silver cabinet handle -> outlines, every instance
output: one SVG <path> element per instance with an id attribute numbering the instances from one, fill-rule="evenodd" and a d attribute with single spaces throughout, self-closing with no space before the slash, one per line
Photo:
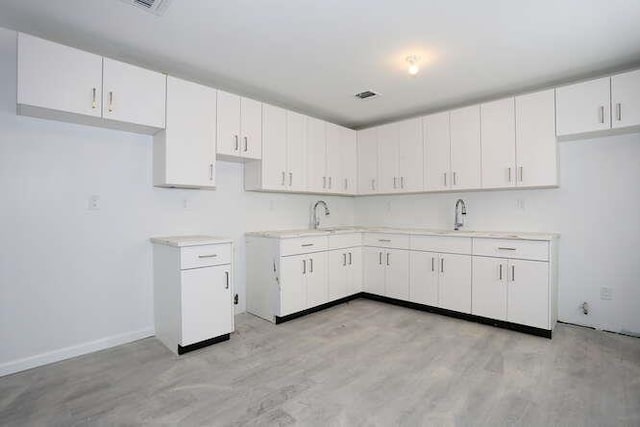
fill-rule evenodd
<path id="1" fill-rule="evenodd" d="M 345 253 L 343 253 L 343 266 L 346 266 L 347 264 L 347 254 Z"/>
<path id="2" fill-rule="evenodd" d="M 225 271 L 226 281 L 225 289 L 229 289 L 229 272 L 227 271 Z"/>
<path id="3" fill-rule="evenodd" d="M 519 169 L 519 173 L 520 177 L 519 178 L 520 182 L 523 182 L 523 166 L 520 166 Z"/>
<path id="4" fill-rule="evenodd" d="M 435 270 L 435 257 L 431 257 L 431 271 L 434 272 Z"/>
<path id="5" fill-rule="evenodd" d="M 456 172 L 453 172 L 453 185 L 458 185 L 457 174 Z"/>
<path id="6" fill-rule="evenodd" d="M 379 242 L 391 242 L 391 240 L 389 239 L 378 239 Z"/>
<path id="7" fill-rule="evenodd" d="M 239 137 L 238 135 L 234 135 L 235 145 L 234 151 L 238 151 L 239 149 Z"/>
<path id="8" fill-rule="evenodd" d="M 501 263 L 499 266 L 499 280 L 502 281 L 503 277 L 503 266 Z"/>
<path id="9" fill-rule="evenodd" d="M 306 274 L 306 260 L 303 259 L 302 262 L 303 269 L 302 273 L 305 274 Z"/>
<path id="10" fill-rule="evenodd" d="M 516 249 L 517 248 L 509 247 L 498 247 L 498 250 L 504 250 L 515 251 Z"/>
<path id="11" fill-rule="evenodd" d="M 328 178 L 328 188 L 331 189 L 332 187 L 332 178 L 330 175 Z"/>
<path id="12" fill-rule="evenodd" d="M 292 172 L 289 172 L 289 186 L 292 186 L 293 174 Z"/>
<path id="13" fill-rule="evenodd" d="M 349 265 L 352 265 L 352 252 L 349 252 Z"/>
<path id="14" fill-rule="evenodd" d="M 210 178 L 209 176 L 210 181 L 213 181 L 214 170 L 214 166 L 212 162 L 209 166 Z"/>
<path id="15" fill-rule="evenodd" d="M 515 267 L 513 264 L 511 267 L 512 272 L 511 273 L 511 281 L 514 282 L 515 280 Z"/>
<path id="16" fill-rule="evenodd" d="M 444 172 L 444 185 L 446 188 L 447 184 L 447 172 Z"/>
<path id="17" fill-rule="evenodd" d="M 281 185 L 284 186 L 285 184 L 285 173 L 283 170 L 282 172 L 281 175 L 282 173 Z"/>
<path id="18" fill-rule="evenodd" d="M 379 252 L 379 265 L 382 265 L 382 252 Z"/>
<path id="19" fill-rule="evenodd" d="M 308 243 L 304 244 L 301 244 L 301 247 L 310 247 L 314 245 L 313 243 Z"/>
<path id="20" fill-rule="evenodd" d="M 377 190 L 376 189 L 375 184 L 375 181 L 377 180 L 373 179 L 371 181 L 371 186 L 373 191 Z"/>
<path id="21" fill-rule="evenodd" d="M 508 167 L 508 182 L 511 183 L 512 181 L 512 172 L 511 167 Z"/>
<path id="22" fill-rule="evenodd" d="M 388 251 L 386 254 L 386 265 L 389 266 L 390 264 L 390 254 Z"/>
<path id="23" fill-rule="evenodd" d="M 396 189 L 397 187 L 397 177 L 394 177 L 393 180 L 393 188 Z"/>
<path id="24" fill-rule="evenodd" d="M 244 152 L 247 152 L 248 150 L 248 138 L 246 135 L 244 138 Z"/>
<path id="25" fill-rule="evenodd" d="M 440 258 L 440 272 L 443 273 L 444 273 L 444 258 Z"/>
<path id="26" fill-rule="evenodd" d="M 206 255 L 199 255 L 198 258 L 213 258 L 217 257 L 217 254 L 210 254 Z"/>
<path id="27" fill-rule="evenodd" d="M 310 273 L 313 273 L 313 258 L 311 258 L 309 259 L 310 263 Z"/>
<path id="28" fill-rule="evenodd" d="M 108 111 L 111 112 L 113 111 L 113 91 L 110 91 L 109 94 L 109 102 Z"/>
<path id="29" fill-rule="evenodd" d="M 617 121 L 621 121 L 621 103 L 617 103 L 616 106 L 616 113 Z"/>
<path id="30" fill-rule="evenodd" d="M 344 180 L 344 190 L 347 190 L 348 188 L 348 180 L 346 177 Z"/>
<path id="31" fill-rule="evenodd" d="M 323 189 L 326 189 L 327 177 L 325 176 L 323 176 Z"/>
<path id="32" fill-rule="evenodd" d="M 401 189 L 404 189 L 404 176 L 401 176 L 400 179 L 400 185 Z"/>
<path id="33" fill-rule="evenodd" d="M 97 90 L 96 88 L 92 88 L 92 109 L 96 109 L 97 105 L 96 99 L 97 95 Z"/>
<path id="34" fill-rule="evenodd" d="M 604 106 L 600 106 L 599 109 L 599 121 L 602 125 L 603 124 L 605 123 L 604 112 Z"/>

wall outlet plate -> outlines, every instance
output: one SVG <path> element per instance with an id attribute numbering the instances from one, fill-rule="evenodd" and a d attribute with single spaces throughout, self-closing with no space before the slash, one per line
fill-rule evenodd
<path id="1" fill-rule="evenodd" d="M 600 296 L 601 300 L 612 300 L 613 298 L 613 289 L 608 287 L 601 287 L 600 290 Z"/>

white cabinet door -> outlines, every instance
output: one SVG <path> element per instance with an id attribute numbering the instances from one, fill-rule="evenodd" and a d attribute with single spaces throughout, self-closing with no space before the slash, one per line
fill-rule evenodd
<path id="1" fill-rule="evenodd" d="M 397 128 L 398 166 L 399 184 L 400 192 L 415 192 L 422 191 L 424 187 L 424 162 L 422 127 L 422 120 L 419 118 L 398 122 Z"/>
<path id="2" fill-rule="evenodd" d="M 385 293 L 385 270 L 386 266 L 383 260 L 385 250 L 380 248 L 370 247 L 365 247 L 363 250 L 363 261 L 364 265 L 363 272 L 363 287 L 364 291 L 369 293 L 383 296 Z"/>
<path id="3" fill-rule="evenodd" d="M 316 118 L 306 117 L 306 134 L 307 138 L 306 151 L 306 176 L 307 190 L 311 192 L 327 192 L 326 155 L 326 129 L 325 122 Z"/>
<path id="4" fill-rule="evenodd" d="M 552 186 L 558 185 L 557 154 L 557 145 L 555 133 L 555 96 L 554 89 L 538 92 L 516 97 L 515 101 L 516 119 L 516 140 L 517 166 L 515 178 L 518 187 L 529 187 Z"/>
<path id="5" fill-rule="evenodd" d="M 348 270 L 349 294 L 355 294 L 362 291 L 363 283 L 363 256 L 361 247 L 355 247 L 353 248 L 349 248 L 347 253 L 348 259 Z"/>
<path id="6" fill-rule="evenodd" d="M 471 256 L 462 255 L 440 254 L 439 267 L 440 272 L 439 283 L 439 287 L 440 307 L 455 311 L 467 313 L 471 313 Z"/>
<path id="7" fill-rule="evenodd" d="M 395 192 L 399 189 L 398 174 L 398 160 L 397 127 L 396 122 L 378 127 L 378 161 L 379 167 L 378 171 L 379 183 L 379 192 L 384 193 L 391 193 Z"/>
<path id="8" fill-rule="evenodd" d="M 357 147 L 358 169 L 358 194 L 376 194 L 378 186 L 378 149 L 377 128 L 370 128 L 368 129 L 357 131 Z"/>
<path id="9" fill-rule="evenodd" d="M 181 271 L 181 306 L 182 320 L 180 345 L 185 346 L 229 333 L 232 329 L 232 304 L 230 270 L 229 265 L 191 269 Z"/>
<path id="10" fill-rule="evenodd" d="M 549 313 L 549 266 L 547 262 L 516 260 L 510 260 L 508 272 L 508 306 L 507 320 L 511 322 L 546 329 L 550 328 Z"/>
<path id="11" fill-rule="evenodd" d="M 18 35 L 17 98 L 16 103 L 72 113 L 98 117 L 102 116 L 102 57 L 21 33 Z"/>
<path id="12" fill-rule="evenodd" d="M 327 252 L 317 252 L 319 253 L 308 254 L 308 268 L 306 277 L 307 287 L 307 307 L 314 307 L 325 303 L 329 301 L 328 271 L 328 256 Z"/>
<path id="13" fill-rule="evenodd" d="M 262 158 L 262 189 L 271 190 L 278 190 L 282 191 L 287 189 L 289 180 L 287 164 L 287 111 L 281 108 L 265 104 L 262 111 L 263 131 L 263 144 L 264 150 Z"/>
<path id="14" fill-rule="evenodd" d="M 288 186 L 291 191 L 304 191 L 306 187 L 305 165 L 306 159 L 305 155 L 306 139 L 305 133 L 306 119 L 303 115 L 289 111 L 287 111 L 287 144 Z"/>
<path id="15" fill-rule="evenodd" d="M 472 269 L 473 273 L 472 282 L 472 314 L 484 317 L 501 320 L 506 320 L 507 316 L 507 279 L 508 261 L 505 259 L 473 256 Z"/>
<path id="16" fill-rule="evenodd" d="M 340 299 L 350 294 L 349 272 L 348 263 L 348 255 L 346 250 L 334 250 L 328 252 L 328 287 L 329 301 Z"/>
<path id="17" fill-rule="evenodd" d="M 410 258 L 410 279 L 409 300 L 413 302 L 433 306 L 438 306 L 438 278 L 439 274 L 438 265 L 438 254 L 429 252 L 425 252 L 411 251 Z"/>
<path id="18" fill-rule="evenodd" d="M 308 270 L 308 260 L 306 255 L 280 257 L 280 275 L 279 279 L 280 293 L 280 311 L 279 316 L 285 316 L 303 310 L 307 308 L 307 291 L 306 274 Z"/>
<path id="19" fill-rule="evenodd" d="M 479 105 L 475 105 L 468 107 L 456 110 L 450 112 L 451 161 L 451 185 L 453 189 L 476 189 L 481 187 L 481 139 L 480 109 Z"/>
<path id="20" fill-rule="evenodd" d="M 217 104 L 217 154 L 232 156 L 240 156 L 240 97 L 223 91 L 218 91 Z"/>
<path id="21" fill-rule="evenodd" d="M 396 250 L 390 249 L 386 251 L 384 262 L 386 263 L 385 282 L 385 295 L 388 297 L 408 301 L 409 299 L 409 251 L 403 250 Z"/>
<path id="22" fill-rule="evenodd" d="M 639 70 L 611 76 L 611 95 L 613 111 L 612 124 L 612 128 L 617 128 L 640 125 L 640 70 Z"/>
<path id="23" fill-rule="evenodd" d="M 241 98 L 240 103 L 240 126 L 242 142 L 241 153 L 242 158 L 251 159 L 262 159 L 262 105 L 260 102 L 246 98 Z"/>
<path id="24" fill-rule="evenodd" d="M 154 138 L 154 184 L 162 186 L 191 187 L 203 188 L 215 186 L 215 145 L 216 123 L 216 90 L 211 88 L 169 76 L 167 80 L 167 125 L 165 130 L 157 134 Z"/>
<path id="25" fill-rule="evenodd" d="M 563 136 L 607 129 L 611 128 L 610 105 L 610 78 L 608 77 L 562 87 L 556 89 L 557 136 Z"/>
<path id="26" fill-rule="evenodd" d="M 503 188 L 515 186 L 516 149 L 515 112 L 514 97 L 481 104 L 481 118 L 482 184 L 483 188 Z"/>
<path id="27" fill-rule="evenodd" d="M 341 135 L 342 129 L 340 126 L 330 123 L 326 123 L 326 168 L 327 182 L 326 189 L 331 193 L 344 193 L 342 162 L 342 149 L 341 145 L 342 141 Z"/>
<path id="28" fill-rule="evenodd" d="M 342 174 L 338 183 L 340 186 L 341 192 L 345 194 L 357 194 L 357 152 L 356 131 L 346 128 L 341 128 L 341 137 L 340 141 L 341 153 L 341 170 Z"/>
<path id="29" fill-rule="evenodd" d="M 449 189 L 451 186 L 451 150 L 450 127 L 450 112 L 444 112 L 423 117 L 424 153 L 424 170 L 425 181 L 424 186 L 426 191 L 440 191 Z"/>
<path id="30" fill-rule="evenodd" d="M 166 75 L 104 57 L 103 64 L 103 118 L 161 129 L 165 127 L 166 79 Z"/>

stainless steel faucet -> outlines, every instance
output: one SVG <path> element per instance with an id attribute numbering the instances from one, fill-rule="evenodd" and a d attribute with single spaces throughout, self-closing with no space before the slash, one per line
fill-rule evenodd
<path id="1" fill-rule="evenodd" d="M 464 216 L 466 216 L 466 207 L 465 202 L 461 199 L 457 199 L 455 206 L 455 211 L 454 230 L 458 230 L 464 226 Z"/>
<path id="2" fill-rule="evenodd" d="M 326 202 L 322 200 L 318 200 L 313 206 L 313 227 L 314 229 L 318 229 L 320 225 L 320 219 L 318 215 L 317 210 L 318 206 L 321 205 L 324 207 L 324 212 L 325 216 L 329 216 L 330 212 Z"/>

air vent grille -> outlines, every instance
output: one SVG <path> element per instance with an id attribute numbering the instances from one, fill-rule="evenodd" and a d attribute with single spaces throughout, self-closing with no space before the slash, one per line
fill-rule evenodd
<path id="1" fill-rule="evenodd" d="M 166 10 L 172 0 L 120 0 L 126 3 L 132 5 L 138 8 L 142 9 L 159 16 L 163 14 Z"/>
<path id="2" fill-rule="evenodd" d="M 370 90 L 367 90 L 356 94 L 355 93 L 355 97 L 361 100 L 369 100 L 380 96 L 379 94 L 375 92 Z"/>

